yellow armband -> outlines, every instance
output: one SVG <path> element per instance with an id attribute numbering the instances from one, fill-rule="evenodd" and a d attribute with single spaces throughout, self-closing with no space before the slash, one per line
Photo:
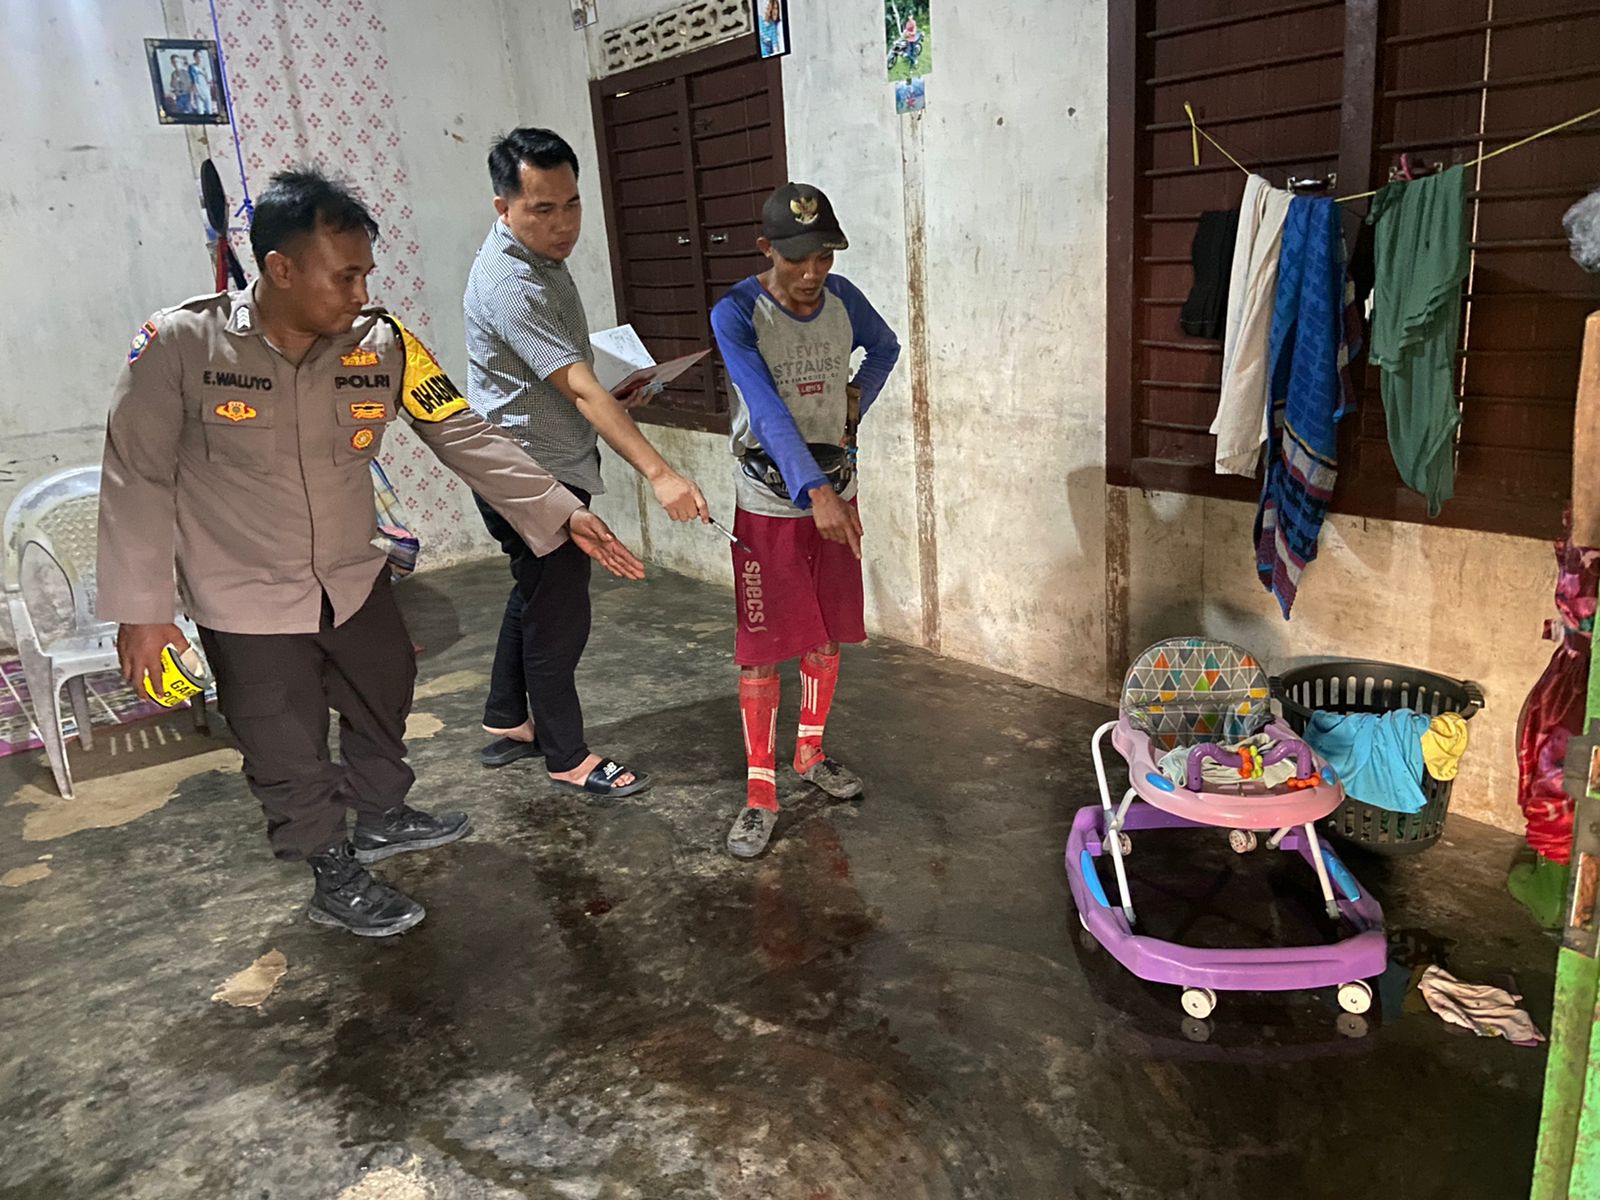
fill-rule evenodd
<path id="1" fill-rule="evenodd" d="M 424 344 L 412 334 L 392 315 L 385 314 L 385 319 L 389 321 L 401 339 L 405 353 L 405 363 L 401 391 L 401 404 L 413 419 L 436 424 L 468 408 L 465 399 Z"/>

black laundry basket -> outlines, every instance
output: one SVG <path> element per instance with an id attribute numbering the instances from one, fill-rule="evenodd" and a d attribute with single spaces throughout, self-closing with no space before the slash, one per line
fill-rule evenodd
<path id="1" fill-rule="evenodd" d="M 1296 732 L 1303 734 L 1312 712 L 1319 710 L 1340 713 L 1379 713 L 1405 708 L 1432 716 L 1452 711 L 1469 720 L 1486 703 L 1480 685 L 1401 665 L 1369 661 L 1339 660 L 1313 663 L 1287 672 L 1272 680 L 1273 697 L 1279 701 L 1285 719 Z M 1379 853 L 1400 855 L 1421 852 L 1440 840 L 1454 781 L 1440 781 L 1425 772 L 1420 784 L 1427 803 L 1417 813 L 1403 814 L 1369 805 L 1347 794 L 1346 802 L 1324 822 L 1324 827 L 1338 837 Z"/>

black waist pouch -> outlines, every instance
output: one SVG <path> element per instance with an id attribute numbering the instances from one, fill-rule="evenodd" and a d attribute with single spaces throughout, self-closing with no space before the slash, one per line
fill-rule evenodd
<path id="1" fill-rule="evenodd" d="M 847 450 L 836 445 L 822 444 L 808 444 L 808 449 L 835 493 L 840 494 L 847 490 L 855 475 L 855 467 Z M 790 492 L 775 461 L 763 451 L 754 448 L 741 455 L 741 467 L 746 476 L 768 488 L 775 496 L 787 502 L 792 502 Z"/>

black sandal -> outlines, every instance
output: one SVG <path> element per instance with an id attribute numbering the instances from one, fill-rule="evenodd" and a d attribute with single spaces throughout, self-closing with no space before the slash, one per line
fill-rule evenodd
<path id="1" fill-rule="evenodd" d="M 535 742 L 523 741 L 507 737 L 499 737 L 480 751 L 480 760 L 483 766 L 491 768 L 503 767 L 527 757 L 543 757 L 544 753 Z"/>
<path id="2" fill-rule="evenodd" d="M 623 797 L 639 793 L 650 786 L 651 780 L 648 775 L 632 770 L 613 760 L 603 759 L 590 773 L 582 784 L 572 782 L 551 777 L 551 783 L 561 788 L 597 795 Z M 621 775 L 630 773 L 634 775 L 634 781 L 624 786 L 612 786 L 611 781 Z"/>

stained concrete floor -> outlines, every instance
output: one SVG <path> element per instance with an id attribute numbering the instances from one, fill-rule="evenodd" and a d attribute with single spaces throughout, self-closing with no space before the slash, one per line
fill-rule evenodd
<path id="1" fill-rule="evenodd" d="M 385 863 L 386 874 L 429 904 L 426 924 L 399 940 L 369 943 L 306 924 L 306 871 L 271 861 L 231 750 L 167 719 L 79 756 L 80 800 L 59 802 L 36 755 L 0 759 L 0 1032 L 0 1196 L 12 1200 L 563 1198 L 858 1200 L 963 1197 L 1513 1197 L 1527 1194 L 1544 1053 L 1459 1034 L 1393 998 L 1364 1037 L 1345 1037 L 1327 996 L 1225 996 L 1209 1031 L 1184 1028 L 1174 992 L 1139 983 L 1081 942 L 1060 863 L 1070 813 L 1094 797 L 1087 738 L 1105 710 L 889 642 L 848 654 L 829 747 L 870 780 L 865 804 L 825 808 L 791 778 L 778 840 L 766 859 L 738 864 L 720 849 L 743 780 L 726 594 L 659 571 L 645 586 L 598 585 L 595 636 L 582 677 L 595 747 L 655 772 L 659 785 L 642 799 L 593 803 L 551 791 L 530 763 L 490 773 L 477 766 L 479 704 L 503 585 L 496 563 L 413 578 L 400 592 L 424 657 L 412 748 L 419 804 L 470 809 L 478 832 L 460 845 Z M 1554 950 L 1505 896 L 1501 881 L 1516 839 L 1459 819 L 1445 845 L 1409 862 L 1351 862 L 1385 902 L 1405 958 L 1435 961 L 1474 981 L 1513 973 L 1541 1027 L 1548 1024 Z M 1261 854 L 1239 863 L 1206 834 L 1143 838 L 1132 860 L 1148 918 L 1202 937 L 1295 938 L 1309 881 Z M 288 970 L 259 1008 L 230 1008 L 210 1000 L 222 980 L 276 948 Z M 780 728 L 792 728 L 796 688 L 789 686 Z"/>

